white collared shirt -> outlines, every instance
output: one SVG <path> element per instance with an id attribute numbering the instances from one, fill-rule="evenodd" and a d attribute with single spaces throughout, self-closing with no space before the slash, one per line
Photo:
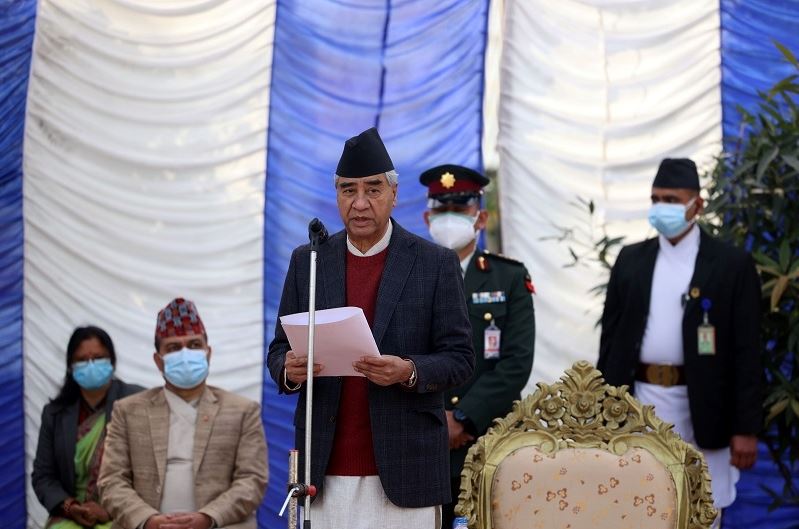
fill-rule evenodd
<path id="1" fill-rule="evenodd" d="M 464 259 L 460 260 L 460 264 L 462 272 L 463 277 L 465 277 L 466 272 L 468 268 L 470 262 L 476 251 L 476 246 L 474 250 L 467 255 Z"/>
<path id="2" fill-rule="evenodd" d="M 365 252 L 361 252 L 358 248 L 353 245 L 350 240 L 349 235 L 347 235 L 347 247 L 350 253 L 359 257 L 368 257 L 379 253 L 388 247 L 393 230 L 393 224 L 391 220 L 389 220 L 386 232 L 380 240 Z"/>
<path id="3" fill-rule="evenodd" d="M 684 310 L 684 299 L 689 289 L 699 249 L 700 233 L 698 226 L 694 224 L 684 238 L 674 245 L 663 236 L 659 235 L 659 248 L 653 274 L 647 323 L 641 347 L 640 361 L 646 363 L 680 365 L 684 363 L 682 323 Z"/>

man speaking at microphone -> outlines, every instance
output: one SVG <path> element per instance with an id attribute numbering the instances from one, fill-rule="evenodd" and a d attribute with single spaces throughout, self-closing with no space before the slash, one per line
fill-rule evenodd
<path id="1" fill-rule="evenodd" d="M 451 501 L 447 426 L 444 409 L 444 391 L 465 383 L 472 374 L 475 361 L 458 257 L 455 253 L 409 233 L 390 218 L 397 201 L 397 172 L 376 129 L 372 128 L 346 141 L 335 175 L 336 200 L 345 229 L 331 236 L 318 250 L 317 263 L 316 309 L 350 306 L 362 307 L 382 356 L 362 359 L 353 366 L 364 377 L 317 377 L 314 381 L 311 481 L 319 490 L 312 512 L 313 528 L 440 528 L 441 504 Z M 304 446 L 306 359 L 292 352 L 279 320 L 268 353 L 269 370 L 281 393 L 300 392 L 294 419 L 296 446 Z M 308 311 L 309 245 L 293 250 L 279 308 L 279 316 Z M 316 364 L 313 371 L 318 374 L 323 366 Z"/>

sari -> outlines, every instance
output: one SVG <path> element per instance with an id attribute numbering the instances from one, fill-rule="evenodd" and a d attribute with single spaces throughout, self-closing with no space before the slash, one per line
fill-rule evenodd
<path id="1" fill-rule="evenodd" d="M 103 450 L 103 443 L 105 435 L 106 417 L 105 410 L 101 409 L 95 412 L 78 425 L 78 429 L 74 463 L 76 480 L 75 487 L 75 499 L 79 502 L 93 501 L 99 503 L 99 496 L 97 486 L 97 482 Z M 45 529 L 84 529 L 85 527 L 70 519 L 56 515 L 49 518 Z M 112 522 L 94 524 L 91 529 L 110 529 Z"/>

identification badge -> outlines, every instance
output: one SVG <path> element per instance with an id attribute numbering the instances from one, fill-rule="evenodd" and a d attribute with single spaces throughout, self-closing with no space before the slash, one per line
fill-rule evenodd
<path id="1" fill-rule="evenodd" d="M 708 298 L 704 298 L 701 302 L 702 309 L 704 310 L 703 319 L 703 323 L 698 326 L 698 338 L 697 349 L 699 355 L 715 355 L 716 353 L 715 327 L 709 323 L 709 314 L 712 304 Z"/>
<path id="2" fill-rule="evenodd" d="M 708 324 L 703 324 L 698 327 L 698 355 L 716 355 L 715 332 L 715 327 Z"/>
<path id="3" fill-rule="evenodd" d="M 484 331 L 484 359 L 496 359 L 500 357 L 501 335 L 501 330 L 495 325 L 493 319 L 491 323 Z"/>

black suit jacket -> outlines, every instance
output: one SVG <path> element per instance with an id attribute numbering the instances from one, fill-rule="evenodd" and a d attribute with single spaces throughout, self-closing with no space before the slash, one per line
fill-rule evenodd
<path id="1" fill-rule="evenodd" d="M 742 250 L 715 239 L 702 231 L 699 250 L 689 291 L 699 292 L 697 297 L 686 296 L 682 328 L 685 368 L 690 409 L 697 444 L 703 448 L 712 449 L 727 447 L 733 434 L 755 434 L 760 431 L 762 422 L 762 362 L 759 336 L 760 318 L 760 281 L 751 256 Z M 609 384 L 633 386 L 649 309 L 653 273 L 659 247 L 658 239 L 654 238 L 622 248 L 611 272 L 603 315 L 598 366 Z M 708 318 L 716 333 L 716 355 L 698 355 L 697 329 L 703 318 L 701 303 L 706 297 L 712 303 Z"/>
<path id="2" fill-rule="evenodd" d="M 78 423 L 79 400 L 69 405 L 63 405 L 50 402 L 44 408 L 42 414 L 37 449 L 32 471 L 32 486 L 40 502 L 51 514 L 66 498 L 75 496 L 75 475 L 74 462 Z M 114 401 L 143 390 L 140 386 L 125 383 L 117 379 L 113 379 L 106 398 L 105 408 L 106 418 L 109 422 Z"/>
<path id="3" fill-rule="evenodd" d="M 387 497 L 399 507 L 423 507 L 450 502 L 448 437 L 444 408 L 444 391 L 468 381 L 474 367 L 474 356 L 458 258 L 455 253 L 411 234 L 395 223 L 377 296 L 376 312 L 372 332 L 381 353 L 401 356 L 413 360 L 417 370 L 417 385 L 412 392 L 397 385 L 384 387 L 369 383 L 368 393 L 373 443 L 378 472 Z M 321 489 L 334 438 L 341 386 L 341 377 L 317 377 L 314 384 L 312 474 L 312 483 Z M 346 232 L 340 231 L 321 246 L 318 254 L 316 309 L 344 307 L 346 298 L 345 271 Z M 307 245 L 294 250 L 288 270 L 279 310 L 280 315 L 308 311 L 309 249 Z M 283 392 L 282 375 L 285 355 L 290 347 L 279 321 L 268 354 L 268 365 L 272 377 Z M 296 447 L 304 447 L 305 425 L 305 388 L 303 384 L 294 417 Z"/>

